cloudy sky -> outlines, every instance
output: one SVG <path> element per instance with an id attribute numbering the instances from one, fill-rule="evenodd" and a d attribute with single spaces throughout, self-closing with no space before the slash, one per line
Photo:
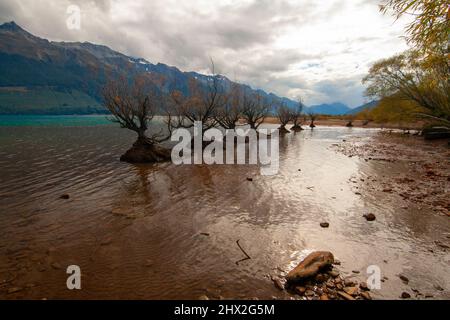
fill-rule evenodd
<path id="1" fill-rule="evenodd" d="M 377 5 L 383 0 L 227 0 L 127 0 L 0 0 L 0 23 L 13 20 L 31 33 L 52 40 L 77 41 L 87 41 L 105 45 L 126 54 L 144 58 L 153 63 L 160 62 L 175 66 L 184 71 L 208 72 L 209 56 L 214 59 L 217 71 L 234 80 L 290 98 L 301 96 L 308 105 L 339 101 L 354 107 L 365 102 L 361 80 L 373 62 L 406 49 L 405 41 L 401 38 L 405 21 L 394 22 L 393 17 L 380 15 Z M 81 10 L 81 29 L 69 30 L 65 24 L 68 18 L 67 9 L 71 5 L 78 5 Z"/>

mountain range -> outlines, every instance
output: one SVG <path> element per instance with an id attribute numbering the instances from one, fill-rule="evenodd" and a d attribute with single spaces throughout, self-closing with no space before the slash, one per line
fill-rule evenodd
<path id="1" fill-rule="evenodd" d="M 314 105 L 309 108 L 309 112 L 317 114 L 338 115 L 342 115 L 347 113 L 351 111 L 351 109 L 346 105 L 342 103 L 336 102 L 337 103 L 326 104 Z"/>
<path id="2" fill-rule="evenodd" d="M 115 51 L 105 46 L 84 42 L 55 42 L 37 37 L 26 31 L 14 22 L 10 22 L 0 25 L 0 114 L 80 114 L 107 113 L 101 103 L 101 89 L 106 83 L 108 78 L 123 74 L 131 76 L 144 72 L 160 74 L 168 80 L 162 89 L 168 91 L 176 89 L 188 94 L 188 80 L 193 77 L 199 81 L 205 83 L 212 77 L 194 72 L 184 72 L 175 67 L 169 66 L 161 63 L 153 64 L 142 58 L 131 57 Z M 306 109 L 305 114 L 310 112 L 333 115 L 349 113 L 351 109 L 341 103 L 316 105 Z M 239 84 L 244 90 L 257 92 L 264 97 L 270 99 L 282 99 L 286 105 L 293 108 L 297 106 L 297 102 L 287 98 L 281 98 L 272 93 L 268 93 L 262 90 L 256 90 L 245 84 Z M 229 88 L 234 83 L 224 76 L 216 75 L 224 88 Z"/>

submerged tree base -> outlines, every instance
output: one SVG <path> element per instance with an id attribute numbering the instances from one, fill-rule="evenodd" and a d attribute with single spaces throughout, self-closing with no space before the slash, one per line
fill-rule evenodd
<path id="1" fill-rule="evenodd" d="M 286 134 L 291 132 L 284 127 L 286 126 L 282 126 L 278 128 L 280 134 Z"/>
<path id="2" fill-rule="evenodd" d="M 152 163 L 169 161 L 171 158 L 171 151 L 156 144 L 148 142 L 143 139 L 138 139 L 133 145 L 125 154 L 121 156 L 120 161 L 131 163 Z"/>
<path id="3" fill-rule="evenodd" d="M 295 125 L 289 130 L 296 131 L 300 131 L 305 130 L 299 125 Z"/>

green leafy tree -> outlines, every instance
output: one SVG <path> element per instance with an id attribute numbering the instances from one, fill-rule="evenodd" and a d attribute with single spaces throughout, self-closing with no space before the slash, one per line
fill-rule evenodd
<path id="1" fill-rule="evenodd" d="M 363 79 L 363 83 L 367 85 L 366 95 L 371 98 L 384 99 L 389 97 L 399 100 L 409 100 L 414 102 L 425 111 L 421 114 L 428 117 L 438 119 L 445 122 L 450 122 L 450 83 L 447 77 L 436 68 L 436 66 L 430 68 L 428 59 L 423 57 L 418 50 L 409 50 L 409 51 L 375 63 L 371 68 L 368 75 Z"/>
<path id="2" fill-rule="evenodd" d="M 403 16 L 407 15 L 413 17 L 413 21 L 406 26 L 407 41 L 421 51 L 434 54 L 448 53 L 448 47 L 450 24 L 450 2 L 447 0 L 385 0 L 380 6 L 380 11 L 384 13 L 391 13 L 398 19 Z"/>

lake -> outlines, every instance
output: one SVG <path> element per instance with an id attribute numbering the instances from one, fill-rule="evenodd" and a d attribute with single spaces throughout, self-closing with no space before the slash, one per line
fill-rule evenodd
<path id="1" fill-rule="evenodd" d="M 212 298 L 239 299 L 287 299 L 296 297 L 274 287 L 270 276 L 282 276 L 313 250 L 330 250 L 341 263 L 341 273 L 363 281 L 367 278 L 366 269 L 372 265 L 379 266 L 385 279 L 380 290 L 371 291 L 372 297 L 397 299 L 402 291 L 412 286 L 423 292 L 432 292 L 435 298 L 450 298 L 449 257 L 446 250 L 429 251 L 436 237 L 449 231 L 449 217 L 431 214 L 421 206 L 407 206 L 388 195 L 356 193 L 354 181 L 406 173 L 406 164 L 370 161 L 337 153 L 332 146 L 355 136 L 362 142 L 378 134 L 379 130 L 337 127 L 320 127 L 280 137 L 280 173 L 274 176 L 261 176 L 258 166 L 236 165 L 196 165 L 176 166 L 170 163 L 137 166 L 119 162 L 119 157 L 135 141 L 133 134 L 108 122 L 104 116 L 57 117 L 35 116 L 1 116 L 0 124 L 0 298 L 53 299 L 196 299 L 204 294 Z M 82 272 L 82 291 L 69 291 L 66 287 L 68 265 L 79 265 Z M 235 264 L 244 257 L 236 244 L 237 239 L 252 259 Z M 369 223 L 361 216 L 368 211 L 378 216 L 375 222 Z M 397 276 L 407 273 L 411 283 L 407 287 Z M 7 294 L 7 288 L 21 288 L 15 294 Z M 319 223 L 329 221 L 330 227 L 324 230 Z M 70 194 L 70 200 L 60 199 L 61 194 Z"/>

